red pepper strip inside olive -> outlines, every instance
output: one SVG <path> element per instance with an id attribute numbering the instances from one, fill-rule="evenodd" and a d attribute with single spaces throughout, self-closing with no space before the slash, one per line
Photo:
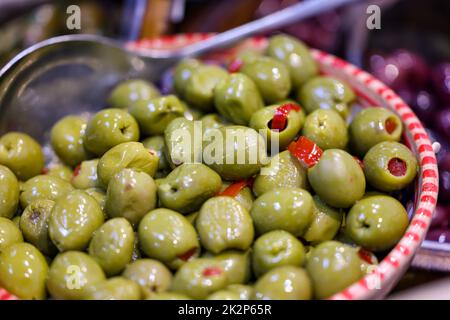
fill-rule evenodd
<path id="1" fill-rule="evenodd" d="M 273 118 L 271 122 L 271 127 L 272 131 L 277 129 L 281 131 L 281 130 L 285 129 L 287 121 L 287 117 L 290 111 L 293 110 L 297 111 L 297 112 L 301 110 L 301 107 L 295 104 L 289 103 L 280 106 L 276 108 Z"/>
<path id="2" fill-rule="evenodd" d="M 317 146 L 314 142 L 303 136 L 301 136 L 298 140 L 293 142 L 288 146 L 288 150 L 290 151 L 292 155 L 299 159 L 303 164 L 309 168 L 313 167 L 318 162 L 321 157 L 323 153 L 322 149 Z"/>

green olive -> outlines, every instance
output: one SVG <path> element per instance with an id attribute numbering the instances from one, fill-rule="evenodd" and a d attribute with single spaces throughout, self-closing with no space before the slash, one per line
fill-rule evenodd
<path id="1" fill-rule="evenodd" d="M 115 277 L 107 280 L 93 285 L 90 289 L 89 287 L 88 293 L 84 295 L 83 299 L 90 300 L 140 300 L 141 296 L 140 288 L 135 282 L 122 277 Z"/>
<path id="2" fill-rule="evenodd" d="M 48 274 L 47 284 L 47 288 L 51 296 L 56 299 L 75 300 L 82 299 L 94 285 L 104 282 L 106 279 L 103 270 L 94 259 L 84 252 L 74 251 L 70 251 L 58 254 L 51 264 Z"/>
<path id="3" fill-rule="evenodd" d="M 156 209 L 148 213 L 141 221 L 138 228 L 139 241 L 143 252 L 150 258 L 158 259 L 173 269 L 177 269 L 184 263 L 189 260 L 198 256 L 200 246 L 197 238 L 197 234 L 194 228 L 184 216 L 174 211 L 167 209 Z"/>
<path id="4" fill-rule="evenodd" d="M 72 185 L 68 182 L 59 178 L 51 176 L 45 175 L 38 175 L 28 180 L 23 184 L 21 188 L 20 201 L 22 208 L 26 208 L 29 205 L 34 201 L 40 199 L 46 199 L 54 201 L 72 191 L 73 189 Z"/>
<path id="5" fill-rule="evenodd" d="M 156 260 L 148 259 L 140 259 L 127 265 L 122 275 L 124 277 L 133 281 L 139 285 L 143 297 L 147 298 L 159 293 L 166 292 L 171 287 L 172 281 L 172 274 L 169 269 L 160 262 Z"/>
<path id="6" fill-rule="evenodd" d="M 109 181 L 106 197 L 105 210 L 109 217 L 125 217 L 133 226 L 137 225 L 144 215 L 156 207 L 156 186 L 153 179 L 148 174 L 131 169 L 124 169 L 117 174 Z"/>
<path id="7" fill-rule="evenodd" d="M 348 142 L 348 135 L 346 122 L 344 120 L 335 110 L 317 109 L 311 113 L 306 117 L 305 124 L 302 131 L 302 134 L 311 140 L 322 149 L 345 149 Z"/>
<path id="8" fill-rule="evenodd" d="M 270 38 L 267 50 L 268 55 L 286 64 L 289 70 L 289 71 L 293 88 L 298 88 L 302 85 L 309 79 L 318 73 L 318 67 L 311 55 L 307 46 L 299 40 L 291 36 L 280 34 L 282 35 L 277 35 Z"/>
<path id="9" fill-rule="evenodd" d="M 286 116 L 287 120 L 286 126 L 281 129 L 271 129 L 272 121 L 278 108 L 284 104 L 278 104 L 276 105 L 268 106 L 255 112 L 251 117 L 249 126 L 254 129 L 267 138 L 268 149 L 276 150 L 285 150 L 289 143 L 293 141 L 296 136 L 300 131 L 305 121 L 305 116 L 302 108 L 298 111 L 294 110 L 290 110 Z"/>
<path id="10" fill-rule="evenodd" d="M 214 258 L 220 262 L 224 271 L 227 275 L 229 285 L 230 284 L 240 284 L 247 283 L 251 276 L 251 254 L 250 250 L 244 251 L 229 250 L 221 253 L 215 256 L 207 252 L 203 257 L 208 258 Z"/>
<path id="11" fill-rule="evenodd" d="M 363 197 L 366 185 L 364 174 L 358 162 L 348 153 L 342 150 L 336 149 L 329 149 L 324 151 L 318 163 L 308 170 L 308 180 L 312 187 L 319 197 L 329 205 L 338 208 L 346 208 L 352 206 L 355 202 Z"/>
<path id="12" fill-rule="evenodd" d="M 242 188 L 233 198 L 241 204 L 248 211 L 250 211 L 254 200 L 254 197 L 251 189 L 250 186 L 245 186 L 247 187 Z M 222 185 L 220 192 L 222 192 L 228 187 L 233 184 L 230 182 L 223 182 Z"/>
<path id="13" fill-rule="evenodd" d="M 266 151 L 266 146 L 263 138 L 253 129 L 242 126 L 229 126 L 216 129 L 211 129 L 208 134 L 209 138 L 203 149 L 203 162 L 218 173 L 224 180 L 239 180 L 246 179 L 257 173 L 262 166 L 268 163 L 268 159 Z"/>
<path id="14" fill-rule="evenodd" d="M 229 292 L 233 292 L 238 293 L 240 301 L 241 300 L 250 300 L 252 295 L 253 289 L 250 285 L 234 284 L 227 286 L 226 289 Z"/>
<path id="15" fill-rule="evenodd" d="M 134 233 L 131 225 L 125 218 L 114 218 L 109 220 L 96 230 L 93 235 L 89 245 L 89 253 L 99 264 L 107 275 L 110 276 L 120 273 L 131 260 L 133 251 L 134 241 Z"/>
<path id="16" fill-rule="evenodd" d="M 104 189 L 96 188 L 89 188 L 84 190 L 86 193 L 96 200 L 103 212 L 106 220 L 107 217 L 105 212 L 106 198 L 106 193 L 102 190 Z"/>
<path id="17" fill-rule="evenodd" d="M 100 158 L 97 169 L 99 180 L 101 185 L 106 188 L 113 177 L 123 169 L 127 168 L 146 173 L 151 177 L 155 176 L 158 166 L 159 158 L 155 152 L 144 147 L 142 143 L 136 142 L 128 142 L 117 145 L 108 151 Z"/>
<path id="18" fill-rule="evenodd" d="M 227 249 L 236 249 L 245 250 L 250 247 L 254 236 L 254 229 L 251 217 L 247 210 L 238 202 L 233 198 L 225 196 L 219 196 L 210 199 L 204 203 L 196 220 L 196 225 L 202 245 L 209 251 L 216 254 Z"/>
<path id="19" fill-rule="evenodd" d="M 338 232 L 341 226 L 343 218 L 343 210 L 333 208 L 329 206 L 324 202 L 316 195 L 313 197 L 314 203 L 313 218 L 311 223 L 302 237 L 310 243 L 317 244 L 324 241 L 332 240 Z"/>
<path id="20" fill-rule="evenodd" d="M 160 202 L 162 206 L 182 213 L 188 213 L 198 210 L 205 201 L 216 194 L 220 190 L 222 183 L 220 176 L 213 170 L 202 164 L 187 164 L 185 163 L 176 168 L 171 172 L 167 176 L 158 187 L 158 194 Z"/>
<path id="21" fill-rule="evenodd" d="M 156 98 L 149 100 L 142 100 L 133 104 L 129 111 L 131 115 L 135 118 L 139 125 L 142 134 L 147 135 L 162 135 L 169 122 L 176 118 L 184 115 L 185 110 L 184 106 L 176 96 L 172 95 L 165 96 Z"/>
<path id="22" fill-rule="evenodd" d="M 245 60 L 239 70 L 253 80 L 266 103 L 275 103 L 287 98 L 291 90 L 291 80 L 288 68 L 285 64 L 273 58 L 265 56 L 257 56 L 253 58 Z"/>
<path id="23" fill-rule="evenodd" d="M 262 234 L 274 230 L 285 230 L 295 236 L 302 236 L 311 222 L 313 217 L 313 199 L 309 192 L 303 189 L 297 188 L 277 188 L 263 194 L 255 200 L 251 210 L 251 214 L 257 233 Z"/>
<path id="24" fill-rule="evenodd" d="M 23 242 L 23 237 L 21 231 L 14 223 L 14 222 L 9 219 L 2 217 L 0 217 L 0 253 L 9 246 L 13 244 Z"/>
<path id="25" fill-rule="evenodd" d="M 218 83 L 214 91 L 214 103 L 219 113 L 226 119 L 236 124 L 242 125 L 246 125 L 248 124 L 253 113 L 262 108 L 264 104 L 259 92 L 255 84 L 252 79 L 245 75 L 240 73 L 235 73 L 228 76 Z"/>
<path id="26" fill-rule="evenodd" d="M 227 274 L 225 272 L 220 262 L 214 259 L 204 258 L 200 258 L 189 261 L 180 267 L 180 268 L 176 273 L 173 280 L 172 289 L 175 292 L 187 295 L 194 299 L 204 299 L 214 292 L 225 288 L 228 282 Z"/>
<path id="27" fill-rule="evenodd" d="M 39 143 L 27 134 L 16 132 L 10 132 L 0 137 L 0 165 L 3 165 L 9 168 L 16 176 L 20 180 L 24 181 L 41 173 L 41 172 L 44 167 L 45 158 L 43 152 Z"/>
<path id="28" fill-rule="evenodd" d="M 325 241 L 313 249 L 307 261 L 306 268 L 312 280 L 314 294 L 316 298 L 321 299 L 327 298 L 339 292 L 360 279 L 363 275 L 360 267 L 361 261 L 356 248 L 346 245 L 336 241 Z"/>
<path id="29" fill-rule="evenodd" d="M 290 233 L 282 230 L 274 230 L 263 235 L 256 240 L 253 246 L 252 264 L 255 275 L 259 277 L 265 273 L 275 268 L 286 265 L 297 266 L 302 266 L 305 261 L 305 250 L 302 243 Z"/>
<path id="30" fill-rule="evenodd" d="M 0 217 L 11 218 L 15 215 L 18 207 L 19 199 L 19 192 L 20 192 L 18 180 L 12 171 L 7 167 L 0 165 Z"/>
<path id="31" fill-rule="evenodd" d="M 159 90 L 151 83 L 141 79 L 132 79 L 120 83 L 114 87 L 108 99 L 108 104 L 113 108 L 121 108 L 125 109 L 130 107 L 139 101 L 152 99 L 158 97 L 160 94 Z"/>
<path id="32" fill-rule="evenodd" d="M 346 223 L 345 227 L 347 235 L 357 244 L 368 250 L 375 251 L 381 251 L 389 249 L 399 242 L 409 224 L 407 211 L 400 202 L 394 198 L 383 195 L 373 195 L 365 198 L 357 202 L 350 210 L 346 218 Z"/>
<path id="33" fill-rule="evenodd" d="M 319 76 L 309 80 L 298 90 L 297 99 L 305 109 L 307 113 L 310 113 L 317 109 L 331 109 L 338 112 L 344 120 L 349 114 L 349 109 L 351 104 L 356 98 L 355 94 L 351 88 L 344 82 L 329 76 Z"/>
<path id="34" fill-rule="evenodd" d="M 59 158 L 66 164 L 72 167 L 89 158 L 90 156 L 84 146 L 83 141 L 87 125 L 87 121 L 84 117 L 78 116 L 66 116 L 57 122 L 51 129 L 50 138 L 51 144 L 53 149 Z"/>
<path id="35" fill-rule="evenodd" d="M 187 83 L 192 75 L 195 71 L 201 64 L 200 60 L 194 59 L 184 59 L 176 65 L 174 72 L 174 88 L 179 96 L 184 97 Z"/>
<path id="36" fill-rule="evenodd" d="M 0 253 L 0 286 L 13 294 L 19 298 L 28 300 L 35 299 L 45 299 L 46 295 L 45 284 L 48 272 L 48 266 L 44 257 L 39 250 L 30 244 L 21 242 L 10 245 Z"/>
<path id="37" fill-rule="evenodd" d="M 227 72 L 223 69 L 217 66 L 211 65 L 201 65 L 196 68 L 186 82 L 184 92 L 184 99 L 192 106 L 204 111 L 208 111 L 212 109 L 214 100 L 214 90 L 219 82 L 227 77 Z"/>
<path id="38" fill-rule="evenodd" d="M 75 168 L 72 179 L 71 178 L 71 183 L 75 188 L 80 189 L 84 189 L 100 187 L 100 183 L 98 177 L 97 166 L 98 168 L 99 159 L 91 159 L 93 160 L 82 161 L 80 165 Z"/>
<path id="39" fill-rule="evenodd" d="M 29 242 L 35 246 L 44 254 L 48 256 L 53 256 L 57 251 L 49 236 L 49 222 L 51 213 L 55 203 L 54 201 L 46 199 L 37 199 L 29 204 L 22 213 L 20 220 L 20 228 L 26 241 Z"/>
<path id="40" fill-rule="evenodd" d="M 392 112 L 384 108 L 378 107 L 371 107 L 363 110 L 354 117 L 349 127 L 349 133 L 352 147 L 359 156 L 363 156 L 370 148 L 383 141 L 391 141 L 393 142 L 400 141 L 402 134 L 402 123 L 399 117 Z"/>
<path id="41" fill-rule="evenodd" d="M 50 165 L 48 168 L 44 169 L 45 174 L 51 176 L 57 177 L 66 181 L 70 182 L 73 176 L 73 172 L 71 168 L 65 165 L 59 164 L 53 164 L 55 165 Z"/>
<path id="42" fill-rule="evenodd" d="M 140 140 L 139 139 L 139 128 L 135 119 L 124 110 L 111 108 L 102 110 L 97 113 L 89 120 L 84 137 L 84 145 L 88 150 L 96 155 L 100 156 L 113 147 L 122 143 Z"/>
<path id="43" fill-rule="evenodd" d="M 308 300 L 312 298 L 312 292 L 313 292 L 310 278 L 305 270 L 301 268 L 293 266 L 280 266 L 280 267 L 273 269 L 265 274 L 255 283 L 252 298 L 258 300 Z"/>
<path id="44" fill-rule="evenodd" d="M 386 141 L 377 144 L 370 149 L 366 154 L 364 158 L 364 172 L 368 183 L 379 190 L 389 192 L 403 189 L 413 181 L 417 174 L 418 170 L 418 163 L 416 158 L 410 150 L 403 144 L 396 142 L 390 142 Z"/>
<path id="45" fill-rule="evenodd" d="M 202 145 L 202 132 L 201 127 L 198 122 L 189 121 L 185 118 L 181 117 L 171 121 L 165 129 L 164 136 L 166 148 L 166 158 L 172 167 L 180 165 L 183 163 L 201 163 Z"/>
<path id="46" fill-rule="evenodd" d="M 158 167 L 158 171 L 162 171 L 171 169 L 167 159 L 166 158 L 164 150 L 166 149 L 164 138 L 163 136 L 154 136 L 145 139 L 142 142 L 145 148 L 152 150 L 156 153 L 159 158 Z"/>
<path id="47" fill-rule="evenodd" d="M 79 190 L 75 190 L 57 199 L 51 213 L 49 224 L 49 234 L 52 241 L 60 251 L 75 250 L 82 250 L 87 247 L 94 231 L 102 225 L 104 218 L 102 211 L 96 200 L 83 191 Z"/>
<path id="48" fill-rule="evenodd" d="M 289 187 L 306 189 L 308 184 L 307 181 L 307 172 L 298 160 L 298 159 L 292 156 L 290 152 L 286 150 L 278 154 L 271 158 L 269 165 L 262 168 L 260 174 L 257 175 L 253 184 L 253 191 L 257 197 L 276 188 L 291 188 Z"/>

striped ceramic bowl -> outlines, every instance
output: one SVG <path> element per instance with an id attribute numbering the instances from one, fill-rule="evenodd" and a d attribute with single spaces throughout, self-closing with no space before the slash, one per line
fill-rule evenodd
<path id="1" fill-rule="evenodd" d="M 388 293 L 401 277 L 409 266 L 414 255 L 420 246 L 424 238 L 430 224 L 437 200 L 438 190 L 438 170 L 434 151 L 426 132 L 420 121 L 416 116 L 397 94 L 381 82 L 366 72 L 345 61 L 327 53 L 312 49 L 312 54 L 318 64 L 322 74 L 331 75 L 347 82 L 357 94 L 358 98 L 357 104 L 362 107 L 369 106 L 381 106 L 395 112 L 401 119 L 404 125 L 404 141 L 411 149 L 419 161 L 420 169 L 416 182 L 414 195 L 408 202 L 407 208 L 410 215 L 410 223 L 402 239 L 385 257 L 371 273 L 349 287 L 330 298 L 333 299 L 353 300 L 358 299 L 381 299 Z M 134 50 L 157 49 L 168 49 L 187 45 L 211 36 L 211 34 L 184 34 L 180 35 L 167 36 L 130 43 L 128 47 Z M 231 61 L 237 52 L 250 48 L 254 50 L 264 50 L 267 44 L 267 39 L 262 37 L 248 39 L 234 48 L 208 55 L 207 59 L 223 63 Z M 16 298 L 0 288 L 0 300 Z"/>

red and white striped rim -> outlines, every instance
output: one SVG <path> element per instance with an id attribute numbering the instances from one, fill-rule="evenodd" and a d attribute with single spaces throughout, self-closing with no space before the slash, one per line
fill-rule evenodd
<path id="1" fill-rule="evenodd" d="M 379 298 L 386 294 L 401 276 L 408 266 L 413 256 L 423 240 L 430 224 L 437 200 L 438 192 L 438 175 L 437 162 L 429 138 L 420 121 L 403 100 L 388 87 L 368 73 L 345 61 L 327 53 L 312 48 L 312 55 L 317 62 L 322 73 L 334 76 L 345 81 L 354 89 L 363 105 L 375 105 L 384 107 L 393 111 L 401 118 L 404 125 L 406 142 L 419 159 L 420 169 L 416 186 L 416 192 L 414 202 L 414 212 L 408 228 L 400 241 L 371 273 L 341 292 L 329 298 L 336 300 L 347 300 Z M 170 49 L 190 44 L 210 37 L 213 34 L 186 34 L 180 35 L 166 36 L 154 39 L 143 40 L 128 44 L 129 48 L 139 50 L 147 48 L 156 49 Z M 263 49 L 267 44 L 267 39 L 259 37 L 249 39 L 243 43 L 241 48 L 246 46 L 255 49 Z M 235 48 L 230 50 L 222 51 L 213 57 L 230 60 L 235 52 Z M 13 300 L 17 298 L 0 288 L 0 300 Z"/>

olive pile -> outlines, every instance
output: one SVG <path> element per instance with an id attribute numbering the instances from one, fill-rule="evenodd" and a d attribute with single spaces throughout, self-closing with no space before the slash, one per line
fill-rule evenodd
<path id="1" fill-rule="evenodd" d="M 193 59 L 181 61 L 174 70 L 174 94 L 163 96 L 155 86 L 141 79 L 127 80 L 113 89 L 107 102 L 108 107 L 89 117 L 70 115 L 59 120 L 51 129 L 51 146 L 58 158 L 46 166 L 42 148 L 33 138 L 24 133 L 10 132 L 0 137 L 0 286 L 22 299 L 235 299 L 323 299 L 339 292 L 371 271 L 378 258 L 372 252 L 381 254 L 399 242 L 408 224 L 406 209 L 391 194 L 412 183 L 418 169 L 417 162 L 410 150 L 401 143 L 402 123 L 394 113 L 378 107 L 364 109 L 351 120 L 347 118 L 356 96 L 348 85 L 335 78 L 318 75 L 318 68 L 305 45 L 289 36 L 279 35 L 271 38 L 265 55 L 252 52 L 240 53 L 228 69 Z M 215 133 L 226 138 L 220 146 L 222 160 L 229 160 L 230 152 L 241 151 L 246 156 L 243 163 L 236 161 L 213 161 L 217 154 L 198 158 L 198 152 L 208 148 Z M 194 137 L 195 119 L 201 123 L 202 137 L 200 148 L 180 149 L 177 145 L 182 136 Z M 228 134 L 243 132 L 245 142 L 256 145 L 258 156 L 250 162 L 250 150 L 235 142 L 229 151 Z M 279 150 L 270 150 L 274 140 L 278 141 Z"/>

